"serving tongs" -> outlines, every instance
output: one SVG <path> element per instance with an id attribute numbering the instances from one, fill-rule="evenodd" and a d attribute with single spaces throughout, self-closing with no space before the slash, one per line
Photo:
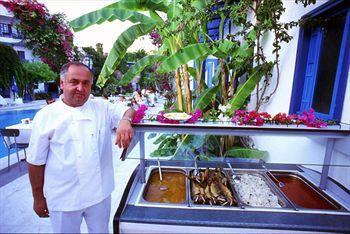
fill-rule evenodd
<path id="1" fill-rule="evenodd" d="M 163 181 L 162 173 L 160 164 L 160 160 L 158 158 L 157 163 L 158 161 L 158 165 L 159 177 L 160 181 Z"/>
<path id="2" fill-rule="evenodd" d="M 232 174 L 232 179 L 234 183 L 239 183 L 241 178 L 236 174 L 231 165 L 228 161 L 227 164 L 229 167 Z"/>
<path id="3" fill-rule="evenodd" d="M 277 179 L 266 167 L 263 163 L 262 165 L 263 169 L 265 169 L 265 172 L 271 176 L 271 178 L 277 182 L 279 187 L 281 188 L 285 186 L 285 184 Z"/>
<path id="4" fill-rule="evenodd" d="M 122 152 L 120 157 L 121 161 L 124 161 L 126 158 L 127 153 L 128 149 L 129 148 L 124 148 Z"/>
<path id="5" fill-rule="evenodd" d="M 197 166 L 197 161 L 199 158 L 198 154 L 196 157 L 195 155 L 194 161 L 194 165 L 195 167 L 194 172 L 194 176 L 198 176 L 199 175 L 198 164 Z"/>

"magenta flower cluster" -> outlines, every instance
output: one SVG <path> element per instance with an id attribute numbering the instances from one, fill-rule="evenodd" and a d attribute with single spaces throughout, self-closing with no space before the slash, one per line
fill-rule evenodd
<path id="1" fill-rule="evenodd" d="M 325 127 L 328 125 L 324 121 L 317 119 L 314 114 L 314 110 L 312 109 L 310 109 L 310 110 L 302 112 L 302 114 L 297 116 L 297 124 L 303 124 L 309 127 L 314 127 L 318 128 Z"/>
<path id="2" fill-rule="evenodd" d="M 41 58 L 42 61 L 50 66 L 54 71 L 58 71 L 61 65 L 73 59 L 73 35 L 62 14 L 58 14 L 50 15 L 48 10 L 45 5 L 40 3 L 36 0 L 14 0 L 4 1 L 0 0 L 0 5 L 2 5 L 12 12 L 18 20 L 16 27 L 22 33 L 25 38 L 24 42 L 28 48 L 32 49 L 34 54 Z"/>
<path id="3" fill-rule="evenodd" d="M 192 116 L 188 121 L 187 119 L 187 123 L 195 123 L 202 115 L 202 111 L 199 109 L 197 109 L 192 115 Z"/>
<path id="4" fill-rule="evenodd" d="M 160 35 L 156 29 L 153 29 L 150 34 L 150 39 L 152 40 L 152 44 L 158 47 L 161 47 L 163 43 L 162 39 Z"/>
<path id="5" fill-rule="evenodd" d="M 231 119 L 232 122 L 237 123 L 240 125 L 246 124 L 249 125 L 259 126 L 263 125 L 265 121 L 271 118 L 271 117 L 268 113 L 264 112 L 260 113 L 255 111 L 252 111 L 248 112 L 244 110 L 238 110 L 235 112 L 235 116 Z"/>
<path id="6" fill-rule="evenodd" d="M 134 123 L 140 123 L 145 115 L 146 110 L 148 109 L 146 105 L 142 104 L 143 105 L 140 105 L 138 109 L 137 108 L 136 113 L 132 121 Z"/>
<path id="7" fill-rule="evenodd" d="M 288 115 L 285 113 L 279 113 L 274 116 L 271 119 L 271 115 L 266 112 L 260 112 L 252 111 L 248 112 L 244 110 L 237 110 L 234 115 L 234 117 L 230 120 L 234 123 L 236 123 L 239 125 L 249 125 L 260 126 L 265 123 L 282 124 L 287 124 L 285 125 L 294 124 L 298 125 L 302 124 L 309 127 L 313 127 L 317 128 L 326 127 L 327 125 L 324 121 L 317 119 L 314 113 L 314 109 L 309 109 L 311 110 L 305 111 L 299 115 L 294 114 Z"/>

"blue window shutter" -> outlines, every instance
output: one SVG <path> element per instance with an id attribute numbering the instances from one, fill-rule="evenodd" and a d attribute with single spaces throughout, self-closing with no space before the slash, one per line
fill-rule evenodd
<path id="1" fill-rule="evenodd" d="M 208 87 L 212 87 L 212 81 L 215 74 L 215 68 L 217 67 L 218 63 L 218 59 L 206 59 L 205 64 L 205 80 Z"/>
<path id="2" fill-rule="evenodd" d="M 314 89 L 317 76 L 317 72 L 319 55 L 322 38 L 322 31 L 320 27 L 314 29 L 311 33 L 310 39 L 310 43 L 306 68 L 305 74 L 304 87 L 301 102 L 300 108 L 300 112 L 311 108 L 311 105 L 314 94 Z"/>

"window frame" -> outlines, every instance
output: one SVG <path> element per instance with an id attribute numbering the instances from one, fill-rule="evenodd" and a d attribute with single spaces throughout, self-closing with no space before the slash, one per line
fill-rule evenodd
<path id="1" fill-rule="evenodd" d="M 347 82 L 350 60 L 350 52 L 348 48 L 350 48 L 350 8 L 341 8 L 347 3 L 343 0 L 337 1 L 331 1 L 317 8 L 306 15 L 302 18 L 319 17 L 321 16 L 327 18 L 335 15 L 336 14 L 346 13 L 346 17 L 344 25 L 342 40 L 339 54 L 336 74 L 334 84 L 330 109 L 329 114 L 315 112 L 315 115 L 319 118 L 327 120 L 333 119 L 334 120 L 340 121 L 341 118 Z M 310 47 L 311 35 L 311 29 L 304 28 L 300 27 L 298 42 L 296 62 L 292 90 L 289 113 L 300 113 L 306 109 L 302 109 L 303 93 L 305 88 L 307 88 L 304 83 L 308 57 L 308 51 Z M 312 104 L 312 100 L 314 96 L 313 90 L 314 91 L 316 82 L 314 82 L 310 103 L 310 109 Z M 322 48 L 319 47 L 317 53 L 320 53 Z"/>

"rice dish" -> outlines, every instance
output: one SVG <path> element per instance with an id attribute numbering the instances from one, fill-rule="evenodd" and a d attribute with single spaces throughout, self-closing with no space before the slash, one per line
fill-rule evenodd
<path id="1" fill-rule="evenodd" d="M 241 201 L 247 205 L 257 207 L 264 207 L 281 208 L 278 202 L 278 197 L 274 194 L 272 192 L 264 180 L 259 177 L 259 176 L 247 174 L 239 175 L 240 179 L 241 180 L 237 180 L 234 184 L 236 190 Z"/>

